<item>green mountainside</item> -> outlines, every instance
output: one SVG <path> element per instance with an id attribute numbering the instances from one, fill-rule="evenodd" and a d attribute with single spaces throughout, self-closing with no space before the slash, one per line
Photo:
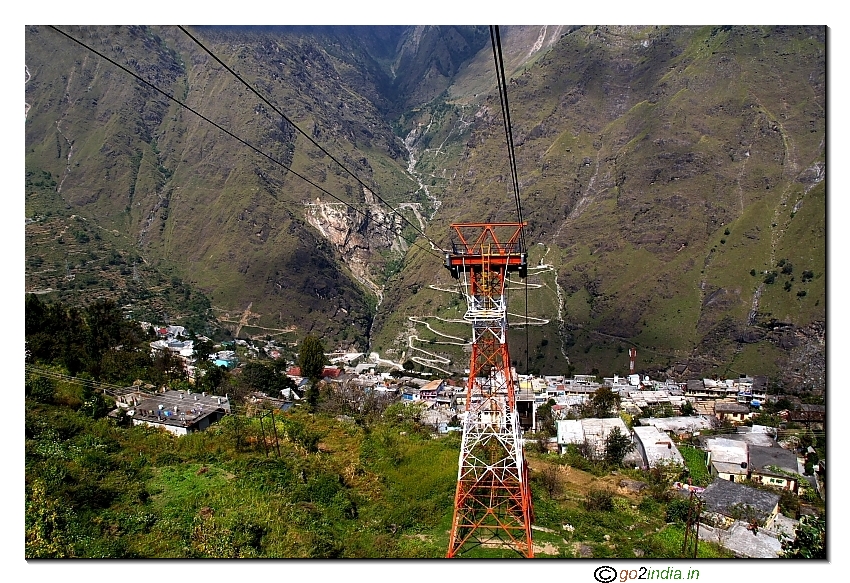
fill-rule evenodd
<path id="1" fill-rule="evenodd" d="M 467 328 L 459 322 L 465 308 L 440 260 L 411 225 L 420 226 L 437 245 L 446 245 L 451 222 L 516 219 L 488 27 L 198 27 L 189 31 L 293 121 L 292 127 L 176 27 L 66 27 L 62 29 L 280 162 L 276 164 L 48 26 L 26 28 L 27 289 L 83 303 L 101 294 L 132 304 L 135 287 L 185 289 L 176 295 L 208 300 L 212 324 L 242 335 L 280 335 L 291 342 L 309 332 L 323 336 L 328 346 L 374 350 L 447 373 L 465 369 Z M 531 264 L 529 279 L 511 284 L 511 350 L 519 368 L 546 373 L 626 373 L 628 347 L 638 347 L 638 370 L 679 375 L 763 374 L 791 386 L 816 389 L 823 384 L 825 317 L 825 88 L 826 32 L 824 27 L 527 27 L 502 27 L 511 119 Z M 165 299 L 137 311 L 183 315 Z M 308 135 L 358 176 L 351 178 L 303 135 Z M 74 235 L 84 226 L 101 237 Z"/>

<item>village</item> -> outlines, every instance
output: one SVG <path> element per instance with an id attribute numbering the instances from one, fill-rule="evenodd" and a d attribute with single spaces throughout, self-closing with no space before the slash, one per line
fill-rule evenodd
<path id="1" fill-rule="evenodd" d="M 577 452 L 589 460 L 602 460 L 612 435 L 627 436 L 631 445 L 625 448 L 621 466 L 663 472 L 670 477 L 676 495 L 699 505 L 700 518 L 695 526 L 698 539 L 714 541 L 741 557 L 770 558 L 780 557 L 782 538 L 792 536 L 801 515 L 815 514 L 825 499 L 825 459 L 820 459 L 812 442 L 825 435 L 826 406 L 803 403 L 798 397 L 771 392 L 767 378 L 743 376 L 731 379 L 657 380 L 635 373 L 633 353 L 628 376 L 603 378 L 594 375 L 552 376 L 514 375 L 518 416 L 527 447 L 559 456 Z M 433 430 L 434 436 L 460 430 L 466 397 L 467 378 L 436 378 L 360 353 L 327 353 L 322 382 L 327 389 L 355 402 L 364 395 L 379 395 L 387 402 L 401 402 L 415 409 L 417 421 Z M 135 385 L 114 393 L 118 407 L 111 415 L 127 415 L 134 424 L 161 428 L 178 436 L 203 430 L 235 411 L 233 396 Z M 291 383 L 277 394 L 256 390 L 243 399 L 249 406 L 284 411 L 302 404 L 310 382 L 295 365 L 285 368 Z M 262 348 L 247 340 L 219 343 L 208 359 L 238 374 L 242 359 L 282 359 L 284 348 L 267 341 Z M 159 338 L 151 343 L 151 351 L 168 351 L 182 362 L 191 387 L 199 370 L 191 340 L 182 326 L 154 327 Z M 646 487 L 624 479 L 624 487 Z M 794 509 L 785 515 L 780 507 Z"/>

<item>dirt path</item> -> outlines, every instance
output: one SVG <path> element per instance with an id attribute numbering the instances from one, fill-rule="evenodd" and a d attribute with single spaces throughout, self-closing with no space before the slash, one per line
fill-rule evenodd
<path id="1" fill-rule="evenodd" d="M 251 315 L 259 315 L 257 314 L 251 314 L 250 310 L 252 306 L 252 302 L 249 303 L 242 315 L 239 322 L 234 335 L 238 339 L 239 335 L 243 326 L 247 325 L 249 319 Z"/>
<path id="2" fill-rule="evenodd" d="M 29 71 L 28 72 L 28 68 L 25 64 L 25 85 L 31 79 L 31 75 Z M 31 107 L 31 105 L 25 102 L 25 120 Z"/>

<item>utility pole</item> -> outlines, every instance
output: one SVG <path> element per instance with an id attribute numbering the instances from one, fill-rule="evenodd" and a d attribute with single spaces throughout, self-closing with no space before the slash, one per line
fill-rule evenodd
<path id="1" fill-rule="evenodd" d="M 703 503 L 702 499 L 697 496 L 693 490 L 690 494 L 688 515 L 683 538 L 682 555 L 683 558 L 697 558 L 699 534 L 699 524 Z"/>

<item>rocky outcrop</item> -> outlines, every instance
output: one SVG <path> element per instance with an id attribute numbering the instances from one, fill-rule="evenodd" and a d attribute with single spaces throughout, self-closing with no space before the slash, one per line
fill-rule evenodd
<path id="1" fill-rule="evenodd" d="M 407 249 L 407 243 L 401 235 L 403 222 L 399 215 L 387 211 L 385 206 L 378 203 L 372 193 L 364 189 L 365 203 L 361 212 L 341 203 L 324 202 L 319 199 L 313 202 L 305 204 L 307 222 L 318 230 L 325 239 L 332 243 L 354 276 L 381 300 L 383 295 L 383 285 L 379 281 L 383 280 L 385 262 L 382 258 L 389 252 L 404 253 Z"/>

